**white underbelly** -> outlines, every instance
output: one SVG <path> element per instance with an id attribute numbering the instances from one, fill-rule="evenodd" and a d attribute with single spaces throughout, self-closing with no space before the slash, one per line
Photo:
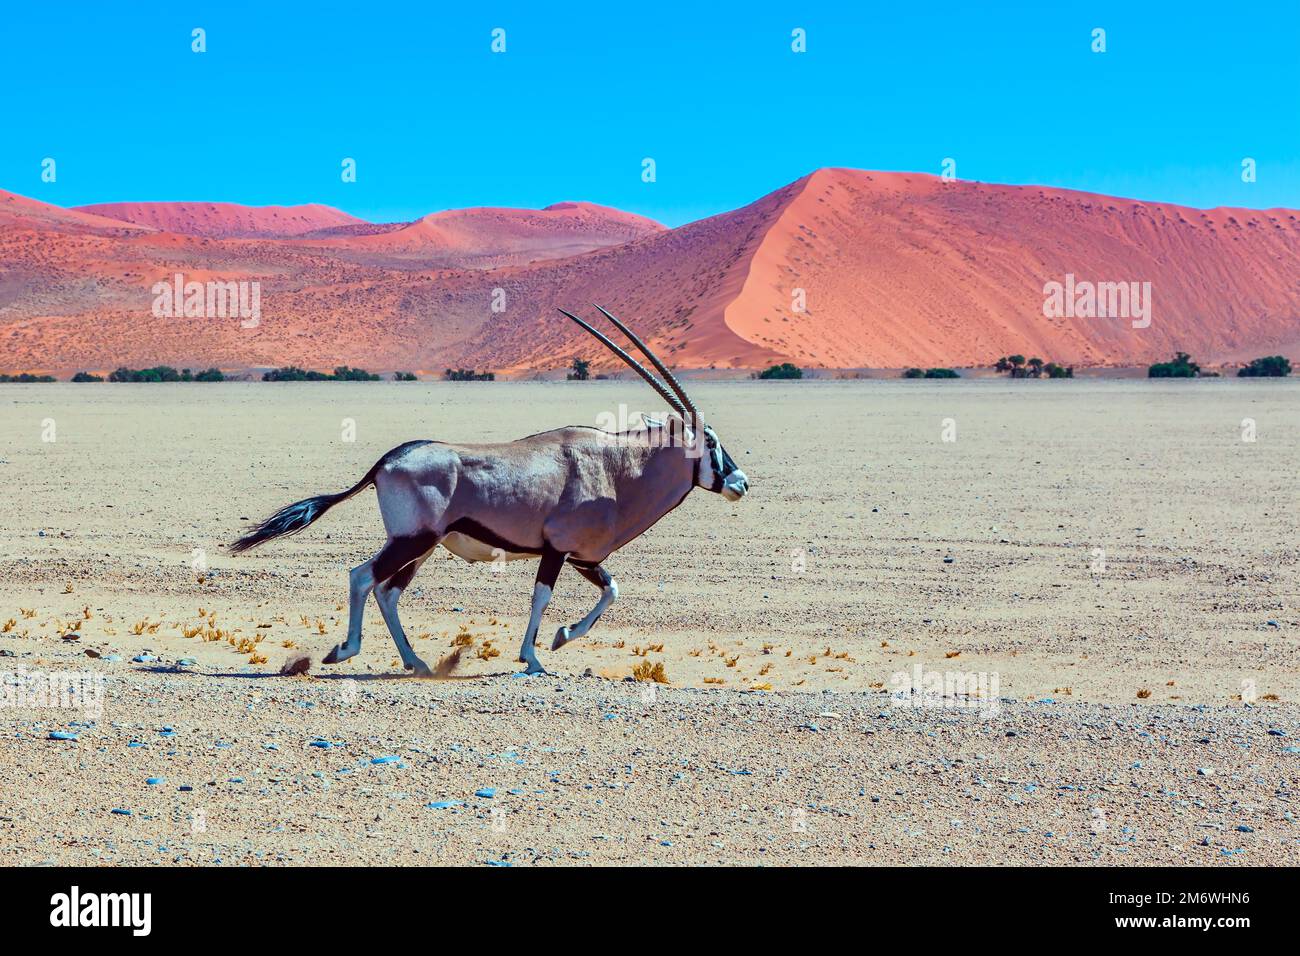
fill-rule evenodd
<path id="1" fill-rule="evenodd" d="M 449 551 L 468 562 L 483 562 L 520 560 L 537 558 L 536 554 L 508 552 L 458 532 L 451 532 L 440 541 L 441 545 Z"/>

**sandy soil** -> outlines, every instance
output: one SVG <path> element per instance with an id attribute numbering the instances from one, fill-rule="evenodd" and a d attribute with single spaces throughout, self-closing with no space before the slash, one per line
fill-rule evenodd
<path id="1" fill-rule="evenodd" d="M 51 708 L 0 709 L 0 862 L 501 862 L 1084 862 L 1297 863 L 1300 849 L 1293 821 L 1300 673 L 1295 476 L 1300 460 L 1296 383 L 1220 381 L 699 383 L 693 392 L 754 487 L 737 506 L 702 492 L 609 562 L 622 594 L 592 636 L 541 658 L 556 677 L 511 677 L 531 587 L 531 565 L 469 566 L 451 557 L 429 561 L 402 602 L 403 622 L 430 663 L 466 644 L 446 681 L 400 677 L 392 643 L 372 606 L 359 658 L 300 677 L 279 677 L 280 665 L 304 651 L 317 659 L 344 635 L 345 572 L 383 543 L 372 492 L 341 506 L 303 535 L 236 559 L 222 549 L 245 524 L 296 498 L 349 486 L 388 448 L 412 437 L 501 440 L 654 405 L 631 383 L 0 386 L 0 475 L 11 497 L 0 532 L 0 670 L 104 675 L 103 714 Z M 984 685 L 939 707 L 895 693 L 919 675 L 974 674 Z M 597 594 L 576 574 L 562 576 L 542 634 L 585 613 Z M 645 663 L 662 663 L 670 686 L 622 682 Z"/>

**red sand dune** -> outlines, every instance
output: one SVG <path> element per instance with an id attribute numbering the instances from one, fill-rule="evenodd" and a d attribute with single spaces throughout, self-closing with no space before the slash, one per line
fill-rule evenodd
<path id="1" fill-rule="evenodd" d="M 56 232 L 113 234 L 136 233 L 148 230 L 137 225 L 79 210 L 62 208 L 0 190 L 0 228 L 7 230 L 39 230 L 44 229 Z"/>
<path id="2" fill-rule="evenodd" d="M 780 361 L 840 368 L 984 365 L 1014 352 L 1075 365 L 1132 365 L 1163 358 L 1180 348 L 1206 363 L 1280 352 L 1300 359 L 1300 214 L 1292 210 L 1193 209 L 1048 188 L 943 181 L 927 175 L 824 169 L 739 209 L 668 231 L 636 216 L 586 204 L 560 204 L 541 211 L 478 209 L 440 213 L 398 227 L 330 226 L 308 238 L 220 240 L 138 230 L 102 232 L 102 219 L 0 195 L 0 369 L 69 370 L 155 363 L 233 368 L 294 363 L 318 368 L 347 363 L 380 370 L 461 366 L 510 371 L 563 366 L 577 354 L 614 367 L 602 350 L 554 310 L 558 305 L 592 314 L 598 301 L 633 323 L 675 366 L 749 368 Z M 150 285 L 176 271 L 261 282 L 263 321 L 251 330 L 230 319 L 154 319 Z M 1137 330 L 1127 318 L 1046 318 L 1043 285 L 1070 274 L 1084 282 L 1151 282 L 1151 324 Z M 807 309 L 793 310 L 796 289 L 802 289 Z"/>
<path id="3" fill-rule="evenodd" d="M 292 206 L 273 206 L 257 207 L 226 203 L 190 202 L 136 202 L 132 203 L 109 203 L 75 207 L 77 211 L 179 234 L 215 238 L 279 238 L 301 235 L 319 230 L 361 224 L 360 220 L 332 207 L 315 204 Z"/>
<path id="4" fill-rule="evenodd" d="M 302 240 L 337 251 L 339 255 L 372 263 L 407 262 L 430 266 L 461 265 L 484 268 L 572 256 L 664 231 L 663 225 L 633 214 L 591 203 L 557 203 L 540 210 L 493 208 L 474 208 L 439 212 L 404 225 L 367 234 L 354 234 L 322 241 Z"/>

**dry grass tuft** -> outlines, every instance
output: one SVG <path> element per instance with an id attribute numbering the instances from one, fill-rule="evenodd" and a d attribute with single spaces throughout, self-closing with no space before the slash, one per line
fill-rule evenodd
<path id="1" fill-rule="evenodd" d="M 632 669 L 632 677 L 637 681 L 651 681 L 664 684 L 670 683 L 662 662 L 651 662 L 647 660 L 639 663 Z"/>
<path id="2" fill-rule="evenodd" d="M 1151 697 L 1151 690 L 1146 688 L 1142 688 L 1137 691 L 1136 697 L 1139 699 L 1146 699 Z"/>

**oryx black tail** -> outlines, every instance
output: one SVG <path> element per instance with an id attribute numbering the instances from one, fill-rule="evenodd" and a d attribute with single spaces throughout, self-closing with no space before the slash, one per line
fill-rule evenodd
<path id="1" fill-rule="evenodd" d="M 333 506 L 348 499 L 374 483 L 376 473 L 390 459 L 414 445 L 428 442 L 409 442 L 385 454 L 356 485 L 343 492 L 318 496 L 302 500 L 284 507 L 229 546 L 232 553 L 241 553 L 270 540 L 293 535 L 308 527 Z"/>

